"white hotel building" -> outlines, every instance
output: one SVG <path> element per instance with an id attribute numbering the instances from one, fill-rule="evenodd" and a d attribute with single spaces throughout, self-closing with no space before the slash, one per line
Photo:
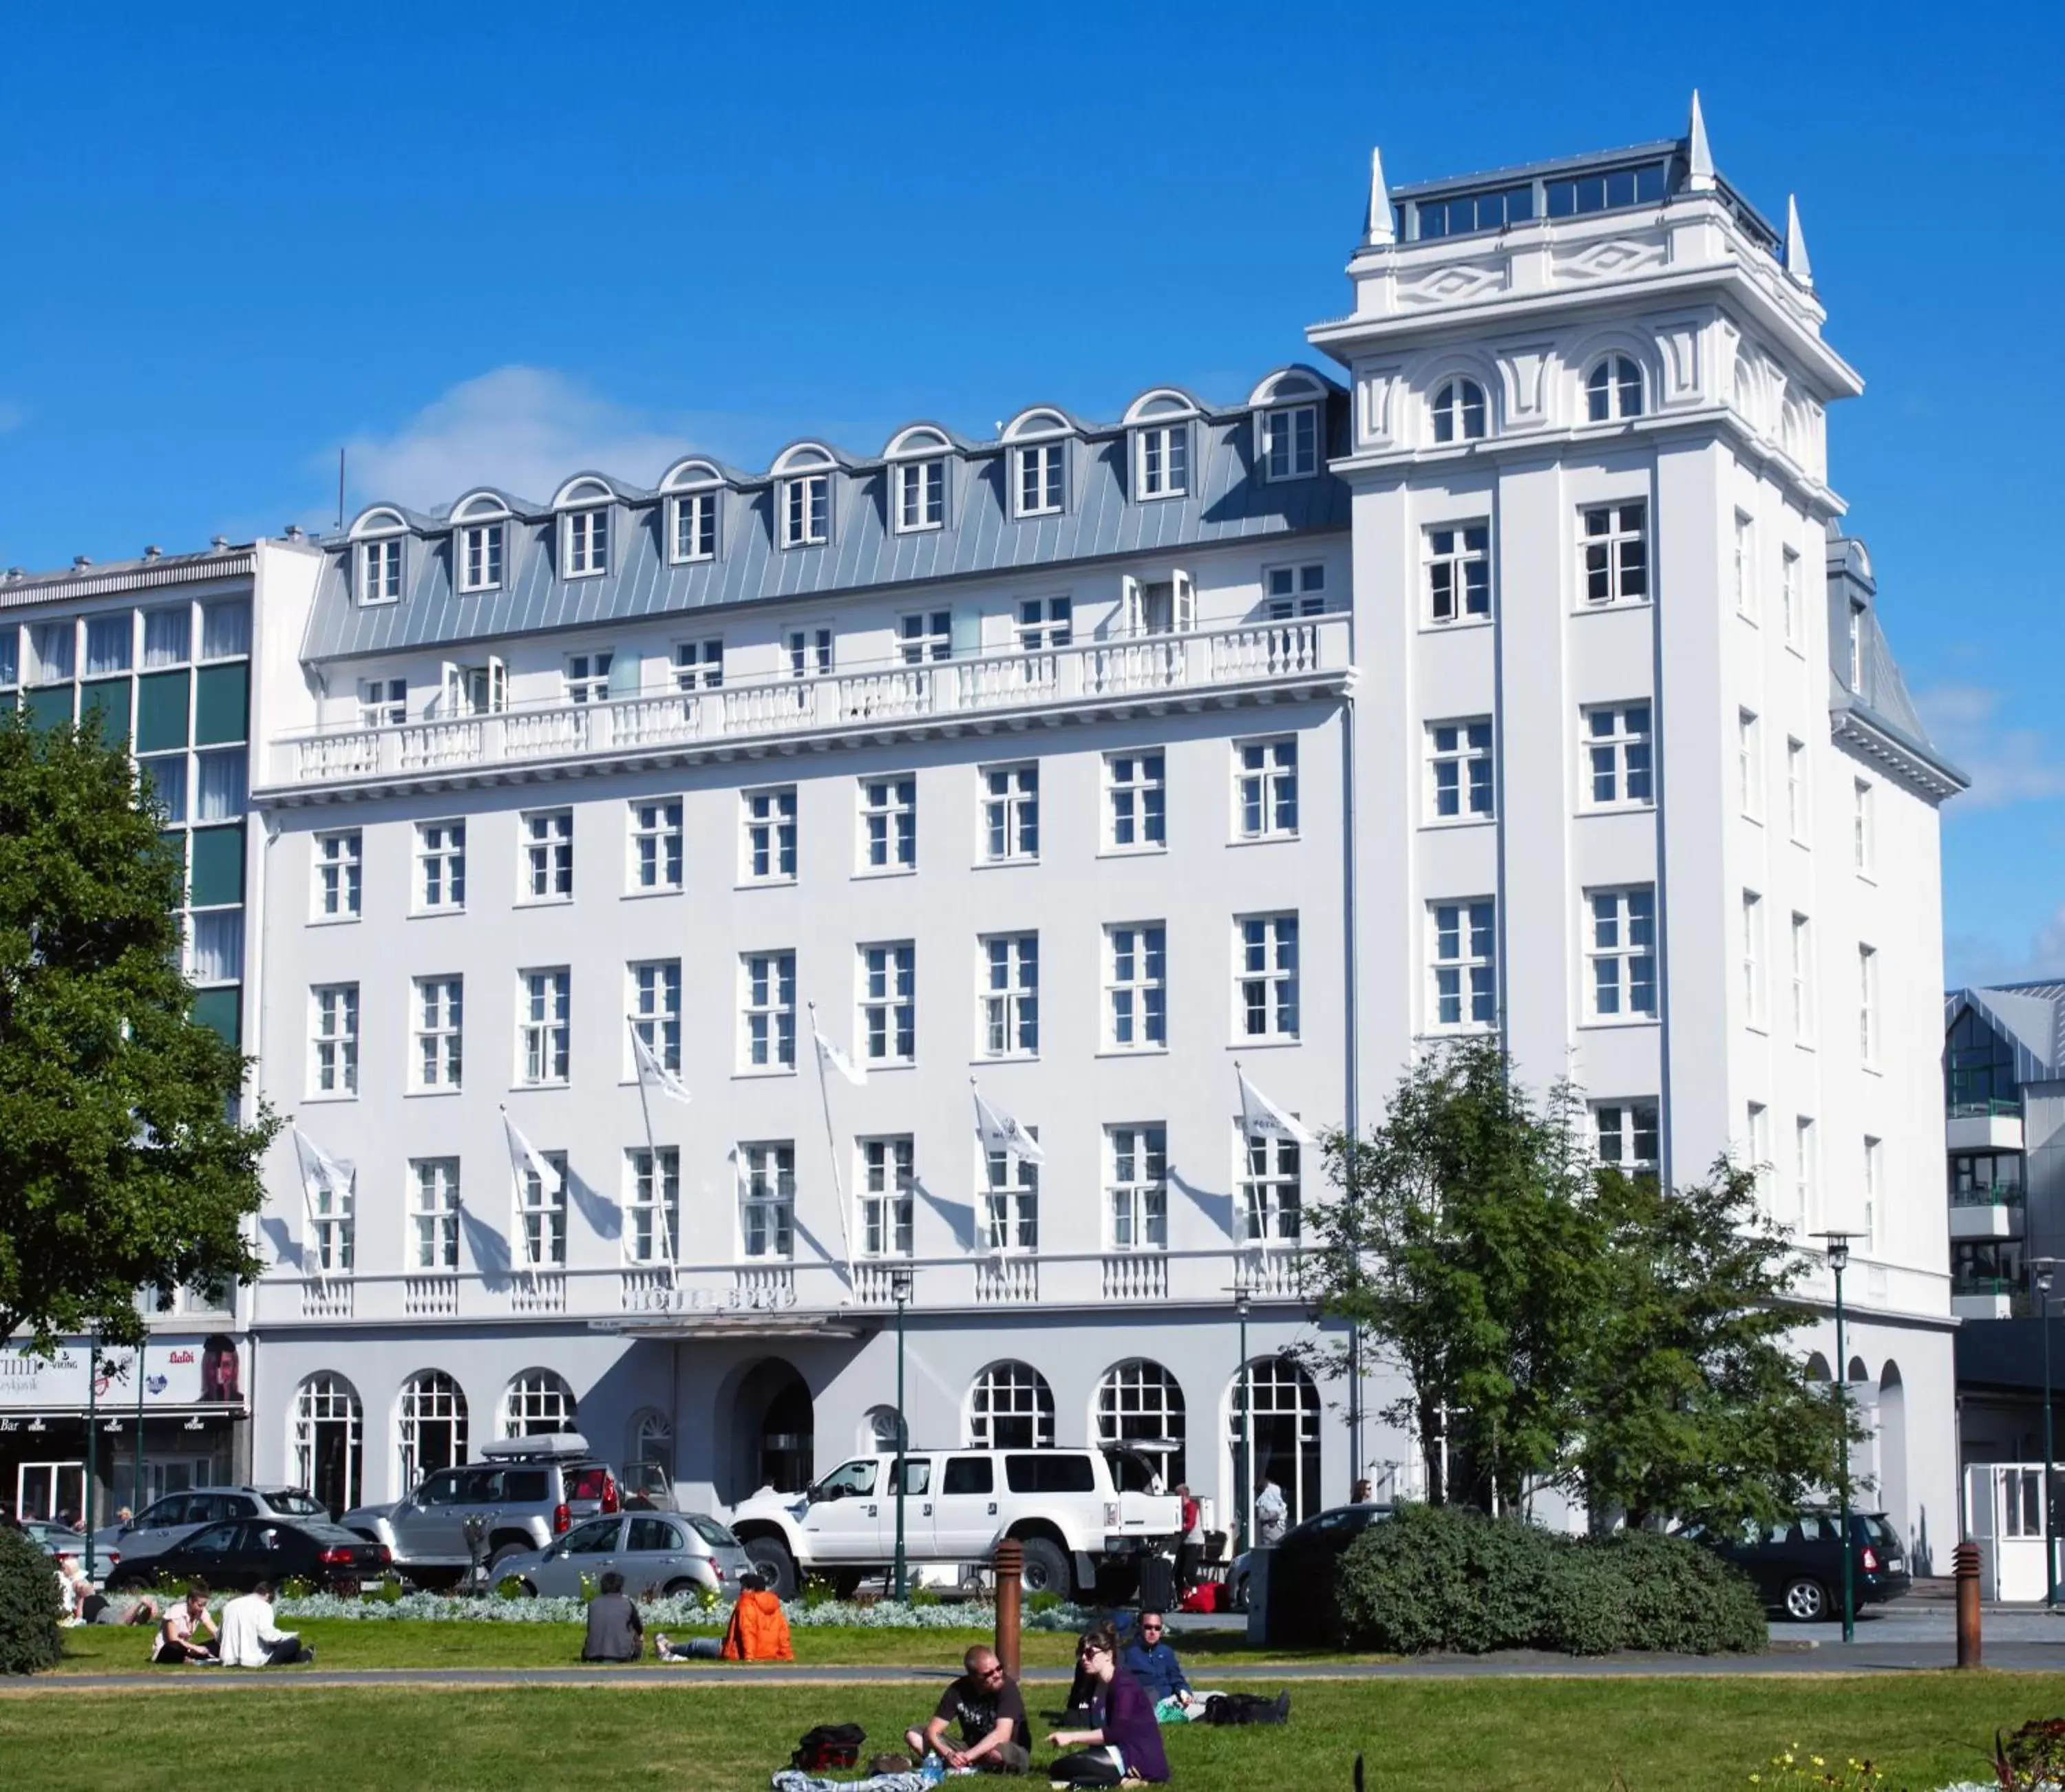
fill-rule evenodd
<path id="1" fill-rule="evenodd" d="M 1696 114 L 1687 139 L 1373 196 L 1347 314 L 1307 333 L 1336 370 L 1281 369 L 1231 406 L 1154 387 L 1109 424 L 1036 406 L 980 442 L 919 422 L 866 456 L 805 440 L 753 474 L 689 454 L 645 485 L 576 468 L 544 503 L 481 489 L 433 515 L 380 505 L 331 544 L 302 615 L 268 618 L 299 664 L 271 666 L 252 802 L 267 829 L 250 953 L 264 1092 L 353 1177 L 350 1198 L 303 1179 L 289 1136 L 271 1160 L 268 1272 L 252 1307 L 254 1473 L 309 1481 L 335 1503 L 381 1499 L 490 1435 L 570 1420 L 613 1458 L 664 1458 L 691 1501 L 796 1484 L 894 1431 L 893 1267 L 908 1265 L 907 1423 L 927 1445 L 1170 1436 L 1190 1483 L 1232 1512 L 1240 1346 L 1232 1290 L 1246 1288 L 1259 1449 L 1303 1511 L 1344 1497 L 1359 1472 L 1412 1491 L 1416 1447 L 1372 1416 L 1398 1390 L 1373 1371 L 1356 1442 L 1344 1387 L 1317 1387 L 1279 1353 L 1311 1329 L 1296 1285 L 1299 1206 L 1319 1197 L 1317 1157 L 1243 1139 L 1234 1067 L 1311 1127 L 1372 1123 L 1402 1067 L 1428 1039 L 1496 1027 L 1530 1080 L 1572 1075 L 1590 1096 L 1602 1155 L 1688 1179 L 1728 1150 L 1768 1161 L 1770 1201 L 1801 1232 L 1851 1230 L 1849 1375 L 1870 1403 L 1882 1500 L 1923 1544 L 1955 1529 L 1941 1075 L 1938 804 L 1962 784 L 1926 741 L 1877 625 L 1868 564 L 1827 479 L 1824 411 L 1861 382 L 1827 345 L 1796 224 L 1782 237 L 1714 172 Z M 983 1154 L 970 1082 L 1039 1136 L 1043 1168 Z M 639 1086 L 634 1034 L 679 1073 L 692 1104 Z M 810 1007 L 867 1084 L 818 1075 Z M 1821 1272 L 1802 1343 L 1836 1361 Z M 557 1173 L 514 1170 L 503 1112 Z"/>

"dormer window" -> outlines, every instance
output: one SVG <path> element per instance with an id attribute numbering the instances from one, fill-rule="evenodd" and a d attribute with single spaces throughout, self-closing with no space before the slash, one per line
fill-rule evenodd
<path id="1" fill-rule="evenodd" d="M 1304 405 L 1270 410 L 1265 414 L 1263 430 L 1263 461 L 1266 476 L 1271 482 L 1312 477 L 1318 470 L 1318 410 L 1315 405 Z"/>
<path id="2" fill-rule="evenodd" d="M 711 490 L 685 494 L 673 499 L 673 557 L 678 563 L 714 559 L 717 551 L 717 492 Z"/>
<path id="3" fill-rule="evenodd" d="M 944 521 L 946 466 L 943 458 L 897 462 L 893 470 L 897 532 L 915 532 L 942 527 Z"/>
<path id="4" fill-rule="evenodd" d="M 398 602 L 402 595 L 403 543 L 400 537 L 386 537 L 365 541 L 360 545 L 359 600 L 362 605 Z"/>
<path id="5" fill-rule="evenodd" d="M 571 512 L 563 519 L 565 575 L 570 578 L 598 575 L 608 571 L 608 511 L 605 507 Z"/>
<path id="6" fill-rule="evenodd" d="M 499 522 L 463 525 L 459 531 L 460 590 L 466 594 L 498 590 L 503 583 L 505 549 L 505 524 Z"/>
<path id="7" fill-rule="evenodd" d="M 1136 494 L 1143 500 L 1183 495 L 1188 490 L 1188 446 L 1189 426 L 1186 421 L 1142 427 L 1135 432 Z"/>
<path id="8" fill-rule="evenodd" d="M 1595 422 L 1623 420 L 1639 417 L 1643 412 L 1643 384 L 1639 365 L 1630 357 L 1614 354 L 1602 360 L 1594 367 L 1586 380 L 1587 420 Z"/>
<path id="9" fill-rule="evenodd" d="M 1484 388 L 1476 381 L 1465 377 L 1448 380 L 1436 393 L 1433 407 L 1434 438 L 1437 444 L 1483 439 L 1487 433 L 1488 409 Z"/>
<path id="10" fill-rule="evenodd" d="M 785 548 L 824 544 L 829 539 L 830 511 L 829 474 L 816 473 L 792 477 L 783 482 L 782 545 Z"/>
<path id="11" fill-rule="evenodd" d="M 1057 441 L 1026 445 L 1013 450 L 1016 471 L 1014 483 L 1017 515 L 1025 517 L 1059 514 L 1063 509 L 1064 443 Z"/>

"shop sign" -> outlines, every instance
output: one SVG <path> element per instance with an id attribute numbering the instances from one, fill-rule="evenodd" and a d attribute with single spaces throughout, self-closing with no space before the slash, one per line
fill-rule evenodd
<path id="1" fill-rule="evenodd" d="M 240 1346 L 235 1338 L 220 1334 L 156 1336 L 141 1350 L 142 1403 L 145 1409 L 216 1406 L 240 1411 L 244 1403 Z M 81 1411 L 89 1405 L 89 1347 L 81 1340 L 61 1344 L 52 1355 L 41 1356 L 18 1344 L 0 1350 L 0 1413 L 37 1411 Z M 138 1402 L 138 1351 L 131 1346 L 110 1346 L 99 1354 L 92 1398 L 102 1405 L 133 1410 Z"/>

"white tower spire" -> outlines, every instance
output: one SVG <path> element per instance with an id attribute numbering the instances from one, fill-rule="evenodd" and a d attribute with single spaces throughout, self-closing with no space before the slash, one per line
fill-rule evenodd
<path id="1" fill-rule="evenodd" d="M 1687 138 L 1688 189 L 1697 192 L 1714 191 L 1715 172 L 1697 89 L 1692 94 Z"/>
<path id="2" fill-rule="evenodd" d="M 1803 286 L 1812 288 L 1813 282 L 1811 266 L 1801 226 L 1796 196 L 1788 195 L 1787 220 L 1783 259 L 1784 269 Z"/>
<path id="3" fill-rule="evenodd" d="M 1364 240 L 1366 246 L 1390 245 L 1396 240 L 1392 211 L 1383 172 L 1380 147 L 1372 148 L 1370 194 Z"/>

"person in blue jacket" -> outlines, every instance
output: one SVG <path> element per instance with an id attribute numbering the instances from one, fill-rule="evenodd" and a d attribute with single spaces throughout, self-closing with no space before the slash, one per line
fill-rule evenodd
<path id="1" fill-rule="evenodd" d="M 1124 1650 L 1120 1665 L 1139 1682 L 1157 1705 L 1170 1699 L 1186 1708 L 1192 1702 L 1193 1694 L 1176 1652 L 1166 1640 L 1164 1614 L 1145 1610 Z"/>

